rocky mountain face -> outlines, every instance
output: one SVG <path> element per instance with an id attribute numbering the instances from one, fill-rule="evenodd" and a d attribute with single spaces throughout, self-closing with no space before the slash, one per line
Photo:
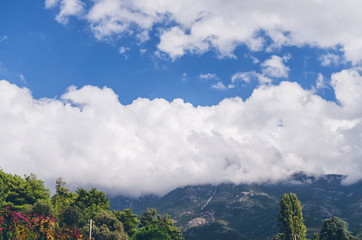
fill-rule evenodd
<path id="1" fill-rule="evenodd" d="M 324 220 L 333 216 L 340 217 L 349 223 L 349 229 L 362 240 L 362 182 L 349 185 L 342 185 L 343 175 L 326 175 L 319 178 L 311 177 L 301 173 L 296 173 L 289 180 L 275 184 L 253 184 L 247 185 L 221 184 L 217 186 L 209 185 L 189 186 L 176 189 L 162 197 L 150 196 L 133 199 L 121 196 L 111 198 L 111 208 L 118 210 L 131 207 L 135 213 L 142 214 L 146 208 L 156 208 L 160 214 L 168 213 L 175 221 L 177 226 L 180 227 L 186 240 L 219 240 L 251 239 L 256 240 L 269 238 L 278 232 L 277 219 L 280 198 L 284 193 L 295 192 L 302 204 L 304 217 L 309 236 L 320 230 Z"/>

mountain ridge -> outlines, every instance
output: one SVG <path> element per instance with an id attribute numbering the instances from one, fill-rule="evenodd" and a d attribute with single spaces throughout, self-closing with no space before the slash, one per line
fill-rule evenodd
<path id="1" fill-rule="evenodd" d="M 225 183 L 217 185 L 197 185 L 178 188 L 161 197 L 152 195 L 144 196 L 136 199 L 123 196 L 111 197 L 111 208 L 119 210 L 130 207 L 135 213 L 140 214 L 147 208 L 156 208 L 160 214 L 169 213 L 180 228 L 186 240 L 203 239 L 266 239 L 278 233 L 277 220 L 280 198 L 284 193 L 295 192 L 302 204 L 305 223 L 308 229 L 308 235 L 311 236 L 313 232 L 319 232 L 322 225 L 323 220 L 333 216 L 341 217 L 349 223 L 350 230 L 362 240 L 362 181 L 348 185 L 343 185 L 344 175 L 330 174 L 319 177 L 310 176 L 300 171 L 290 176 L 288 180 L 276 183 L 248 184 L 237 184 Z"/>

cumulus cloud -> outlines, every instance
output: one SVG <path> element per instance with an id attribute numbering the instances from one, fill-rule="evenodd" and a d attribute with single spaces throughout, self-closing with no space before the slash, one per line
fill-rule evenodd
<path id="1" fill-rule="evenodd" d="M 97 39 L 101 39 L 128 34 L 134 35 L 141 42 L 146 41 L 149 37 L 150 32 L 157 26 L 160 34 L 160 41 L 157 47 L 174 59 L 187 53 L 198 54 L 215 49 L 220 57 L 234 57 L 233 52 L 238 45 L 245 45 L 252 51 L 269 50 L 286 46 L 301 46 L 306 45 L 328 49 L 333 47 L 340 46 L 347 59 L 355 64 L 360 63 L 362 58 L 362 29 L 358 26 L 362 19 L 360 11 L 362 4 L 359 0 L 343 1 L 334 0 L 328 1 L 323 0 L 299 1 L 289 2 L 285 0 L 267 1 L 269 0 L 252 1 L 242 0 L 238 1 L 206 0 L 193 1 L 163 0 L 154 1 L 142 0 L 98 0 L 91 3 L 85 8 L 84 0 L 46 0 L 45 4 L 48 8 L 60 5 L 60 11 L 56 18 L 60 22 L 65 23 L 70 16 L 80 16 L 88 22 Z M 271 44 L 267 43 L 266 38 L 271 39 Z"/>
<path id="2" fill-rule="evenodd" d="M 261 73 L 255 71 L 241 72 L 234 73 L 231 77 L 231 84 L 229 85 L 234 87 L 238 85 L 244 85 L 249 83 L 252 81 L 258 81 L 260 85 L 266 85 L 271 84 L 274 78 L 288 78 L 288 73 L 291 69 L 284 64 L 290 59 L 290 55 L 286 55 L 281 57 L 274 55 L 260 64 L 261 69 Z"/>
<path id="3" fill-rule="evenodd" d="M 348 70 L 344 70 L 338 73 L 332 74 L 331 79 L 331 83 L 335 91 L 336 97 L 339 101 L 344 107 L 344 110 L 353 116 L 362 114 L 362 109 L 360 105 L 362 101 L 362 78 L 360 73 L 361 69 L 350 69 Z"/>
<path id="4" fill-rule="evenodd" d="M 285 65 L 284 62 L 285 62 L 290 58 L 288 57 L 284 57 L 282 58 L 278 56 L 274 55 L 269 59 L 265 60 L 261 65 L 263 74 L 269 77 L 282 78 L 286 78 L 288 77 L 288 73 L 290 70 L 290 68 Z"/>
<path id="5" fill-rule="evenodd" d="M 226 99 L 214 106 L 196 107 L 177 98 L 171 102 L 162 99 L 136 99 L 132 104 L 124 105 L 119 102 L 118 97 L 111 89 L 86 86 L 79 89 L 71 87 L 58 99 L 34 99 L 28 88 L 21 88 L 4 80 L 0 81 L 0 165 L 5 171 L 20 174 L 33 172 L 40 178 L 53 183 L 57 177 L 62 177 L 71 184 L 87 186 L 96 186 L 108 192 L 129 194 L 136 196 L 147 193 L 163 194 L 177 187 L 192 184 L 215 184 L 223 182 L 243 183 L 281 180 L 293 172 L 301 170 L 312 174 L 333 173 L 348 174 L 348 181 L 361 180 L 362 162 L 362 111 L 360 107 L 362 100 L 362 77 L 358 69 L 351 69 L 332 74 L 332 85 L 341 104 L 327 101 L 291 82 L 282 82 L 278 85 L 260 85 L 246 101 L 238 97 Z"/>
<path id="6" fill-rule="evenodd" d="M 56 19 L 59 23 L 66 24 L 67 24 L 69 16 L 73 16 L 80 17 L 82 14 L 84 10 L 84 6 L 85 4 L 80 0 L 45 0 L 45 7 L 48 8 L 53 8 L 59 5 L 60 10 L 56 17 Z"/>

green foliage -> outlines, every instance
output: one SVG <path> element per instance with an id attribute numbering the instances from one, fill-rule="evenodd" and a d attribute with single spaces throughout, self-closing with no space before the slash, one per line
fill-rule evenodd
<path id="1" fill-rule="evenodd" d="M 172 239 L 167 232 L 167 230 L 160 226 L 156 225 L 151 225 L 143 227 L 132 237 L 132 240 L 170 240 Z"/>
<path id="2" fill-rule="evenodd" d="M 41 200 L 37 202 L 32 206 L 31 213 L 36 215 L 37 216 L 54 216 L 54 211 L 52 207 L 52 206 L 49 201 Z"/>
<path id="3" fill-rule="evenodd" d="M 232 228 L 228 226 L 223 222 L 220 222 L 216 221 L 209 224 L 206 224 L 195 227 L 189 229 L 183 234 L 186 240 L 187 239 L 208 240 L 214 239 L 227 240 L 250 240 L 250 239 L 241 233 Z M 256 238 L 251 238 L 254 239 Z"/>
<path id="4" fill-rule="evenodd" d="M 319 235 L 320 236 L 319 240 L 351 240 L 356 239 L 358 238 L 352 236 L 350 232 L 348 230 L 348 224 L 344 221 L 343 220 L 336 217 L 333 217 L 329 219 L 324 221 L 321 231 Z"/>
<path id="5" fill-rule="evenodd" d="M 76 206 L 70 206 L 62 210 L 60 215 L 59 218 L 62 225 L 71 226 L 75 227 L 79 226 L 83 218 L 83 214 L 80 209 Z"/>
<path id="6" fill-rule="evenodd" d="M 297 197 L 293 192 L 289 194 L 284 194 L 280 202 L 280 213 L 278 217 L 278 224 L 281 232 L 280 239 L 285 240 L 302 240 L 306 239 L 306 227 L 303 222 L 302 208 L 300 202 Z"/>
<path id="7" fill-rule="evenodd" d="M 149 226 L 155 224 L 157 224 L 157 210 L 155 209 L 151 209 L 147 208 L 145 212 L 140 216 L 140 221 L 139 228 L 144 228 L 142 227 Z"/>
<path id="8" fill-rule="evenodd" d="M 158 215 L 156 209 L 149 209 L 147 208 L 143 215 L 140 216 L 140 223 L 139 227 L 142 229 L 148 229 L 147 227 L 153 226 L 157 226 L 164 230 L 167 234 L 169 238 L 169 239 L 176 240 L 183 240 L 182 235 L 180 231 L 177 227 L 174 226 L 174 223 L 168 214 L 164 215 L 163 217 Z"/>
<path id="9" fill-rule="evenodd" d="M 121 221 L 123 225 L 124 229 L 124 230 L 130 237 L 134 235 L 136 233 L 137 229 L 136 229 L 139 223 L 139 221 L 137 215 L 133 214 L 131 209 L 129 208 L 128 208 L 121 211 L 113 211 L 113 213 L 119 221 Z"/>
<path id="10" fill-rule="evenodd" d="M 320 234 L 318 233 L 314 233 L 312 240 L 320 240 Z"/>
<path id="11" fill-rule="evenodd" d="M 125 209 L 122 211 L 109 212 L 109 200 L 104 193 L 93 188 L 89 191 L 80 187 L 75 194 L 70 192 L 62 178 L 57 179 L 56 184 L 56 192 L 50 201 L 50 191 L 45 188 L 43 181 L 37 179 L 34 174 L 22 178 L 16 175 L 7 174 L 0 169 L 0 202 L 1 206 L 9 206 L 4 210 L 0 210 L 0 240 L 13 239 L 82 239 L 81 228 L 85 237 L 88 232 L 88 224 L 89 219 L 94 219 L 94 224 L 93 233 L 94 239 L 111 240 L 128 240 L 131 235 L 134 239 L 163 240 L 183 240 L 182 236 L 179 230 L 174 224 L 169 215 L 159 216 L 155 209 L 147 209 L 139 220 L 137 215 L 133 214 L 131 209 Z M 138 226 L 141 231 L 136 231 Z M 52 216 L 56 216 L 55 220 Z"/>
<path id="12" fill-rule="evenodd" d="M 90 219 L 95 218 L 96 214 L 105 210 L 109 211 L 109 200 L 106 196 L 104 192 L 98 191 L 94 188 L 92 188 L 89 192 L 85 189 L 81 188 L 79 188 L 76 193 L 77 193 L 77 197 L 75 200 L 74 205 L 78 207 L 82 212 L 84 215 L 83 222 L 81 223 L 85 224 Z"/>
<path id="13" fill-rule="evenodd" d="M 25 176 L 24 179 L 19 176 L 5 173 L 0 169 L 0 181 L 1 185 L 0 196 L 0 205 L 3 206 L 7 205 L 16 210 L 20 210 L 24 209 L 27 205 L 31 205 L 35 204 L 38 200 L 49 200 L 50 196 L 50 191 L 44 186 L 44 182 L 36 178 L 35 174 L 30 174 L 29 176 Z"/>
<path id="14" fill-rule="evenodd" d="M 128 240 L 128 236 L 127 235 L 124 231 L 122 223 L 111 213 L 106 211 L 102 211 L 95 216 L 94 221 L 94 226 L 93 231 L 94 237 L 95 239 L 110 240 Z"/>
<path id="15" fill-rule="evenodd" d="M 61 214 L 61 211 L 71 206 L 75 201 L 77 197 L 77 194 L 70 192 L 68 188 L 65 187 L 66 183 L 67 182 L 64 182 L 62 178 L 58 178 L 56 181 L 56 192 L 53 196 L 51 200 L 56 212 L 57 217 Z"/>

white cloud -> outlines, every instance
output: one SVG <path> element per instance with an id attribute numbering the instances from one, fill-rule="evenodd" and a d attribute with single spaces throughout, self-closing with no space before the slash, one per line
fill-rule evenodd
<path id="1" fill-rule="evenodd" d="M 257 80 L 261 85 L 267 84 L 271 84 L 272 80 L 263 74 L 255 72 L 256 71 L 251 71 L 247 72 L 238 72 L 232 75 L 231 80 L 231 84 L 234 86 L 241 82 L 242 83 L 249 83 L 253 80 Z"/>
<path id="2" fill-rule="evenodd" d="M 147 51 L 147 49 L 141 49 L 139 50 L 141 55 L 145 54 Z"/>
<path id="3" fill-rule="evenodd" d="M 216 83 L 211 85 L 211 88 L 219 90 L 226 90 L 227 88 L 223 83 L 219 81 L 219 82 Z"/>
<path id="4" fill-rule="evenodd" d="M 48 8 L 53 8 L 57 6 L 58 5 L 60 5 L 60 10 L 56 17 L 56 19 L 59 23 L 66 24 L 67 24 L 69 16 L 73 16 L 80 17 L 82 14 L 84 10 L 84 6 L 85 4 L 81 1 L 83 0 L 45 0 L 45 7 Z"/>
<path id="5" fill-rule="evenodd" d="M 45 0 L 45 6 L 46 8 L 50 8 L 54 7 L 58 4 L 60 0 Z"/>
<path id="6" fill-rule="evenodd" d="M 335 54 L 328 53 L 328 54 L 323 55 L 318 59 L 321 61 L 321 65 L 324 66 L 331 66 L 335 65 L 333 66 L 340 64 L 341 62 L 342 61 L 340 56 Z"/>
<path id="7" fill-rule="evenodd" d="M 263 74 L 269 77 L 283 78 L 287 78 L 288 76 L 288 72 L 290 71 L 289 67 L 285 66 L 284 63 L 291 57 L 285 56 L 282 58 L 278 56 L 274 55 L 269 59 L 265 60 L 261 65 Z"/>
<path id="8" fill-rule="evenodd" d="M 316 89 L 320 89 L 328 87 L 327 86 L 326 80 L 324 76 L 322 75 L 324 74 L 319 73 L 316 81 Z"/>
<path id="9" fill-rule="evenodd" d="M 256 75 L 256 72 L 238 72 L 234 74 L 233 74 L 231 78 L 231 81 L 233 84 L 237 82 L 238 81 L 242 81 L 248 83 L 250 82 L 252 78 Z"/>
<path id="10" fill-rule="evenodd" d="M 130 50 L 129 48 L 125 47 L 121 46 L 123 47 L 120 47 L 119 51 L 122 55 L 123 54 Z"/>
<path id="11" fill-rule="evenodd" d="M 125 59 L 128 59 L 128 55 L 125 53 L 127 52 L 131 49 L 123 46 L 122 45 L 119 49 L 119 53 L 125 57 Z"/>
<path id="12" fill-rule="evenodd" d="M 205 74 L 200 74 L 199 78 L 203 80 L 217 80 L 219 79 L 215 73 L 207 73 Z"/>
<path id="13" fill-rule="evenodd" d="M 243 55 L 247 58 L 250 58 L 252 60 L 253 64 L 255 64 L 259 63 L 259 59 L 250 54 L 245 54 L 247 55 Z"/>
<path id="14" fill-rule="evenodd" d="M 189 80 L 188 74 L 187 73 L 183 73 L 181 79 L 182 81 L 186 81 Z"/>
<path id="15" fill-rule="evenodd" d="M 362 78 L 357 68 L 336 73 L 332 77 L 332 84 L 341 105 L 324 100 L 310 91 L 304 90 L 296 83 L 282 82 L 278 86 L 262 85 L 254 91 L 250 98 L 245 101 L 237 97 L 224 100 L 215 106 L 195 107 L 179 99 L 169 102 L 163 99 L 152 100 L 139 98 L 129 105 L 121 105 L 117 96 L 111 89 L 86 86 L 80 89 L 72 87 L 59 99 L 34 99 L 27 88 L 21 88 L 6 81 L 0 81 L 0 165 L 5 171 L 20 174 L 33 172 L 40 178 L 53 183 L 57 177 L 62 177 L 71 184 L 80 185 L 92 185 L 108 191 L 138 195 L 144 193 L 157 193 L 162 194 L 176 187 L 191 184 L 197 184 L 229 182 L 240 183 L 274 181 L 285 178 L 291 172 L 301 170 L 314 174 L 331 173 L 349 174 L 348 181 L 361 179 L 362 163 L 362 111 L 360 107 L 362 100 Z"/>
<path id="16" fill-rule="evenodd" d="M 343 1 L 335 0 L 328 1 L 324 0 L 296 1 L 290 2 L 285 0 L 235 1 L 213 0 L 198 0 L 197 2 L 189 0 L 180 1 L 176 0 L 159 0 L 155 1 L 141 0 L 98 0 L 88 4 L 85 15 L 79 14 L 83 11 L 85 4 L 80 0 L 45 0 L 46 7 L 54 7 L 60 4 L 60 11 L 57 17 L 58 21 L 64 23 L 69 16 L 82 16 L 90 25 L 96 37 L 102 39 L 127 34 L 133 34 L 141 42 L 149 39 L 149 33 L 156 25 L 160 30 L 160 41 L 158 48 L 168 54 L 173 59 L 181 56 L 188 52 L 198 54 L 214 49 L 218 52 L 220 57 L 234 57 L 233 52 L 238 45 L 247 45 L 251 51 L 259 51 L 264 49 L 268 51 L 285 46 L 301 46 L 306 45 L 328 49 L 340 46 L 347 59 L 357 65 L 362 59 L 362 29 L 358 26 L 362 19 L 361 9 L 362 3 L 358 0 Z M 265 35 L 271 39 L 271 45 L 267 45 Z M 175 24 L 167 24 L 171 22 Z"/>
<path id="17" fill-rule="evenodd" d="M 23 74 L 19 74 L 19 77 L 20 79 L 23 83 L 27 83 L 25 78 Z"/>
<path id="18" fill-rule="evenodd" d="M 350 69 L 348 70 L 344 70 L 338 73 L 332 74 L 331 79 L 331 84 L 335 90 L 336 97 L 344 107 L 344 110 L 350 114 L 355 115 L 360 115 L 362 112 L 361 104 L 362 102 L 362 78 L 360 73 L 361 69 Z"/>

